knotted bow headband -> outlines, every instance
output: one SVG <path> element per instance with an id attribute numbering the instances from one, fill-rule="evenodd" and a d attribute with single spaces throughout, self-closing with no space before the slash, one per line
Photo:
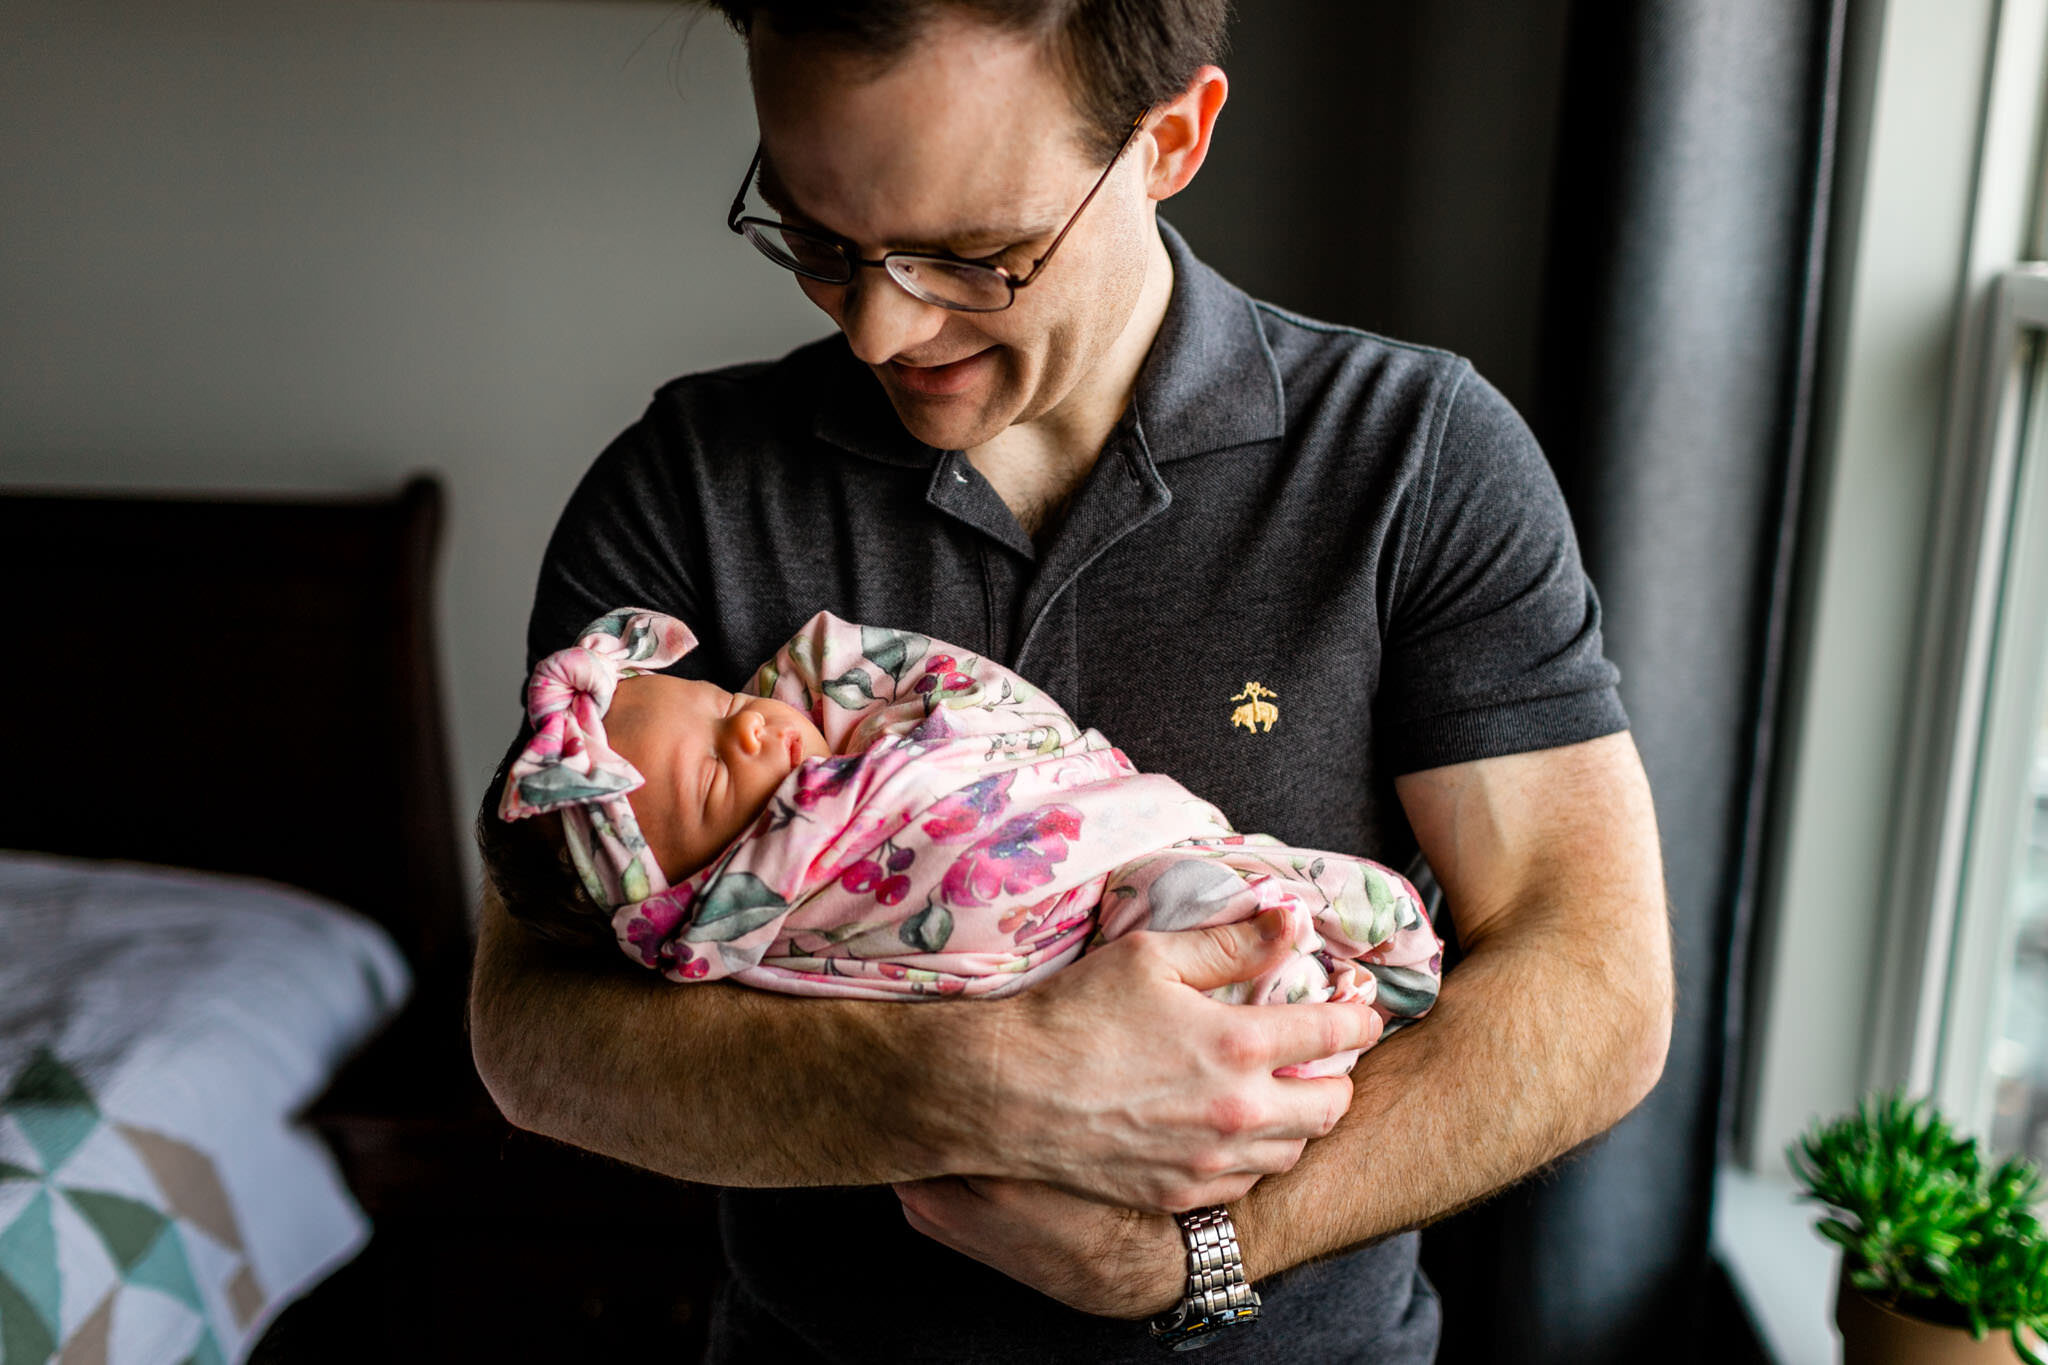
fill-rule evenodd
<path id="1" fill-rule="evenodd" d="M 586 625 L 576 645 L 548 655 L 536 667 L 527 687 L 526 710 L 535 734 L 511 767 L 497 813 L 508 821 L 559 810 L 566 844 L 586 891 L 609 910 L 667 890 L 668 883 L 641 834 L 626 795 L 646 782 L 642 774 L 609 746 L 603 722 L 619 680 L 669 667 L 697 646 L 696 637 L 682 621 L 645 608 L 621 608 Z"/>

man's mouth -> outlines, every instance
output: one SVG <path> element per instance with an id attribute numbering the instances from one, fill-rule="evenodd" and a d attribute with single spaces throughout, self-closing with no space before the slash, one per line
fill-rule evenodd
<path id="1" fill-rule="evenodd" d="M 949 363 L 935 365 L 910 365 L 893 359 L 883 366 L 896 384 L 914 393 L 931 396 L 941 396 L 960 392 L 974 383 L 992 361 L 995 347 L 989 347 Z"/>

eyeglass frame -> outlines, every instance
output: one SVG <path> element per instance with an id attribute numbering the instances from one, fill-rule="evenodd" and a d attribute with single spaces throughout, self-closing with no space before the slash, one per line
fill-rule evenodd
<path id="1" fill-rule="evenodd" d="M 798 276 L 840 286 L 852 284 L 859 267 L 879 267 L 888 271 L 890 279 L 921 302 L 955 311 L 985 313 L 1004 311 L 1014 304 L 1016 292 L 1032 283 L 1041 273 L 1114 170 L 1152 111 L 1150 107 L 1140 112 L 1099 177 L 1042 254 L 1020 278 L 1004 267 L 943 252 L 898 250 L 871 260 L 858 255 L 853 242 L 823 231 L 743 213 L 747 197 L 755 182 L 764 151 L 759 143 L 727 218 L 728 229 L 754 242 L 746 227 L 751 224 L 779 232 L 791 232 L 833 248 L 848 265 L 845 279 L 834 279 L 780 260 L 757 246 L 765 258 Z M 899 259 L 934 261 L 953 267 L 963 266 L 988 271 L 1008 287 L 1008 296 L 1002 304 L 984 308 L 931 298 L 913 290 L 889 265 Z"/>

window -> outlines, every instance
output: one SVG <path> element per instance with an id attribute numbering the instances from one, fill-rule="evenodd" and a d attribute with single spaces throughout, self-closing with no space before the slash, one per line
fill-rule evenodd
<path id="1" fill-rule="evenodd" d="M 1950 510 L 1964 536 L 1956 571 L 1954 690 L 1924 698 L 1930 729 L 1947 725 L 1950 763 L 1929 794 L 1928 815 L 1940 820 L 1927 913 L 1954 921 L 1946 934 L 1937 923 L 1930 941 L 1953 940 L 1945 981 L 1923 1001 L 1919 1033 L 1932 1038 L 1932 1086 L 1946 1108 L 2006 1150 L 2048 1157 L 2048 402 L 2048 400 L 2048 264 L 2009 270 L 1998 282 L 1979 379 L 1976 436 L 1949 489 L 1967 502 Z M 1929 986 L 1943 964 L 1928 963 Z"/>

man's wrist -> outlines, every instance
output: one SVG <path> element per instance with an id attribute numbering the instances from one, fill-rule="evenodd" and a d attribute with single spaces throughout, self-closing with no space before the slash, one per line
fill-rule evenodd
<path id="1" fill-rule="evenodd" d="M 1258 1185 L 1244 1197 L 1226 1206 L 1234 1224 L 1246 1278 L 1255 1284 L 1261 1279 L 1280 1268 L 1267 1259 L 1269 1244 L 1260 1223 L 1261 1203 Z M 1268 1182 L 1261 1180 L 1261 1186 Z"/>
<path id="2" fill-rule="evenodd" d="M 1167 1311 L 1151 1319 L 1147 1327 L 1155 1341 L 1176 1353 L 1207 1345 L 1216 1335 L 1256 1324 L 1261 1313 L 1261 1298 L 1246 1276 L 1234 1222 L 1227 1207 L 1213 1206 L 1176 1215 L 1174 1220 L 1183 1236 L 1185 1283 L 1181 1299 Z"/>

